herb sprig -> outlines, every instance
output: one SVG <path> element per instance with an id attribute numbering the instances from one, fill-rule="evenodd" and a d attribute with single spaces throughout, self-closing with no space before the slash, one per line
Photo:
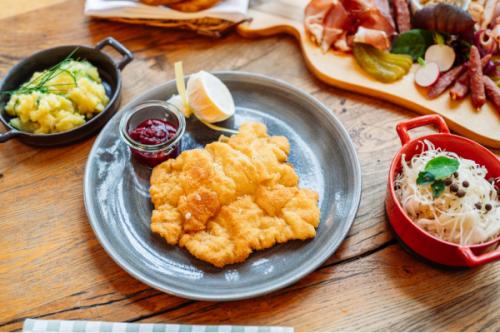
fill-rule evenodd
<path id="1" fill-rule="evenodd" d="M 445 189 L 445 185 L 444 180 L 458 170 L 459 166 L 459 161 L 456 159 L 443 156 L 438 156 L 429 161 L 426 165 L 423 171 L 420 172 L 416 181 L 417 185 L 426 185 L 431 184 L 432 193 L 434 198 L 438 197 L 442 194 Z"/>
<path id="2" fill-rule="evenodd" d="M 76 84 L 76 78 L 73 73 L 62 67 L 74 59 L 72 59 L 74 54 L 79 50 L 76 47 L 72 52 L 61 61 L 55 65 L 48 69 L 41 75 L 33 78 L 29 81 L 20 86 L 18 89 L 12 90 L 8 90 L 0 91 L 0 96 L 5 94 L 9 95 L 20 94 L 29 94 L 33 92 L 48 93 L 56 93 L 62 90 L 58 87 L 61 87 Z M 53 84 L 47 85 L 48 82 L 63 72 L 68 73 L 71 77 L 75 83 L 67 83 Z"/>

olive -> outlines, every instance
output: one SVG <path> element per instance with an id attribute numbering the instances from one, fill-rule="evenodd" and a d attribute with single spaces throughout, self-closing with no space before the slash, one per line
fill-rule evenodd
<path id="1" fill-rule="evenodd" d="M 453 175 L 455 178 L 458 178 L 459 175 L 458 172 L 454 172 Z"/>
<path id="2" fill-rule="evenodd" d="M 453 183 L 450 187 L 450 191 L 455 192 L 457 192 L 459 189 L 458 185 L 455 183 Z"/>
<path id="3" fill-rule="evenodd" d="M 463 190 L 458 190 L 456 194 L 459 198 L 461 198 L 465 196 L 466 192 Z"/>
<path id="4" fill-rule="evenodd" d="M 447 186 L 450 186 L 452 184 L 452 180 L 449 178 L 448 178 L 444 180 L 444 184 Z"/>
<path id="5" fill-rule="evenodd" d="M 485 207 L 486 211 L 488 211 L 492 210 L 493 206 L 489 203 L 485 205 Z"/>
<path id="6" fill-rule="evenodd" d="M 468 181 L 463 181 L 462 184 L 463 187 L 468 188 L 470 184 Z"/>
<path id="7" fill-rule="evenodd" d="M 475 207 L 479 210 L 482 208 L 482 204 L 480 202 L 476 202 L 478 203 L 475 203 Z"/>

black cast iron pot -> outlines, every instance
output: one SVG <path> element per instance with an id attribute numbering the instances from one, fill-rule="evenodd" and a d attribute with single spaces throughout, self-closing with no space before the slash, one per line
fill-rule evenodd
<path id="1" fill-rule="evenodd" d="M 109 98 L 108 104 L 103 111 L 99 113 L 82 125 L 69 131 L 50 134 L 35 134 L 18 130 L 9 124 L 11 118 L 4 109 L 10 97 L 7 93 L 0 96 L 0 121 L 9 129 L 4 133 L 0 133 L 0 143 L 16 138 L 29 145 L 46 147 L 70 144 L 86 138 L 95 133 L 112 117 L 119 108 L 121 93 L 121 71 L 133 58 L 133 54 L 114 38 L 109 37 L 97 43 L 94 48 L 85 46 L 73 45 L 55 47 L 38 52 L 15 65 L 7 74 L 0 85 L 0 91 L 16 90 L 20 85 L 29 80 L 34 72 L 48 69 L 66 58 L 73 50 L 78 49 L 72 58 L 86 59 L 97 68 L 107 94 Z M 112 58 L 101 50 L 106 46 L 110 46 L 122 55 L 122 59 L 116 63 Z"/>

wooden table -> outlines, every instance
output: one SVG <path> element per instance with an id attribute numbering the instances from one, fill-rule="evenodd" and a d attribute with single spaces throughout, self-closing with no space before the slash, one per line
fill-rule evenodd
<path id="1" fill-rule="evenodd" d="M 394 129 L 396 123 L 416 115 L 394 105 L 327 86 L 312 77 L 305 68 L 298 47 L 292 38 L 285 36 L 259 40 L 246 40 L 234 34 L 217 41 L 191 34 L 90 19 L 83 16 L 83 0 L 9 0 L 11 4 L 9 15 L 0 20 L 0 76 L 21 59 L 40 49 L 69 43 L 93 44 L 107 36 L 114 36 L 135 53 L 136 59 L 124 71 L 123 103 L 129 101 L 133 96 L 174 77 L 172 64 L 183 59 L 186 71 L 229 69 L 263 73 L 289 82 L 312 94 L 326 104 L 345 125 L 356 145 L 363 170 L 363 193 L 361 206 L 353 228 L 340 249 L 318 270 L 291 287 L 257 299 L 227 303 L 197 302 L 170 296 L 151 288 L 132 278 L 114 263 L 99 244 L 88 223 L 83 205 L 82 186 L 84 166 L 94 138 L 69 147 L 53 149 L 35 149 L 13 140 L 0 146 L 0 331 L 20 330 L 25 318 L 65 319 L 89 319 L 113 321 L 225 324 L 286 325 L 295 327 L 296 331 L 313 330 L 500 330 L 500 264 L 491 264 L 478 269 L 448 270 L 434 268 L 409 255 L 396 241 L 386 221 L 383 204 L 389 162 L 400 145 Z M 38 9 L 29 12 L 29 2 Z"/>

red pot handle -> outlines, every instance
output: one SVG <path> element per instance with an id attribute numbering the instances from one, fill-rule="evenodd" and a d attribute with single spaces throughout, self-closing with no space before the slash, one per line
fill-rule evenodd
<path id="1" fill-rule="evenodd" d="M 419 127 L 429 125 L 434 125 L 439 131 L 439 133 L 451 133 L 446 123 L 442 117 L 436 114 L 434 115 L 428 115 L 419 117 L 398 123 L 396 127 L 397 132 L 400 138 L 402 145 L 404 145 L 411 140 L 409 135 L 408 130 Z"/>
<path id="2" fill-rule="evenodd" d="M 463 256 L 468 267 L 473 267 L 481 265 L 495 261 L 500 259 L 500 248 L 497 248 L 496 250 L 479 255 L 474 254 L 470 248 L 466 247 L 459 247 L 459 251 Z"/>

